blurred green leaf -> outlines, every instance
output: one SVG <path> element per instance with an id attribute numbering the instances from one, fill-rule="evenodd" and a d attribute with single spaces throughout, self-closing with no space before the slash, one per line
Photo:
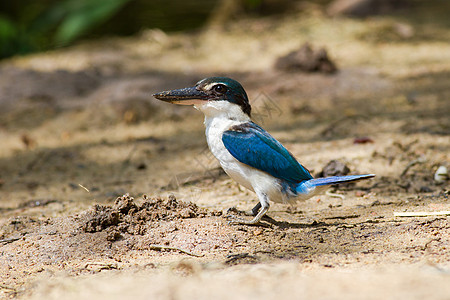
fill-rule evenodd
<path id="1" fill-rule="evenodd" d="M 10 55 L 14 54 L 15 50 L 15 39 L 17 35 L 17 30 L 18 32 L 16 25 L 6 17 L 1 15 L 0 16 L 0 58 L 9 56 Z"/>
<path id="2" fill-rule="evenodd" d="M 75 40 L 90 29 L 107 20 L 112 16 L 124 5 L 131 0 L 68 0 L 63 3 L 69 11 L 56 31 L 55 42 L 60 45 L 65 45 Z"/>
<path id="3" fill-rule="evenodd" d="M 16 33 L 16 28 L 15 24 L 10 21 L 7 17 L 0 15 L 0 39 L 7 39 L 13 37 Z"/>
<path id="4" fill-rule="evenodd" d="M 127 35 L 135 33 L 144 27 L 159 27 L 169 31 L 197 28 L 203 24 L 209 15 L 217 0 L 198 0 L 194 1 L 176 0 L 39 0 L 0 0 L 0 59 L 17 54 L 23 54 L 50 49 L 60 46 L 66 46 L 83 37 L 93 37 L 111 33 L 117 35 Z M 262 0 L 246 0 L 257 3 Z"/>
<path id="5" fill-rule="evenodd" d="M 263 1 L 261 0 L 245 0 L 245 3 L 248 7 L 253 8 L 254 8 L 262 4 Z"/>

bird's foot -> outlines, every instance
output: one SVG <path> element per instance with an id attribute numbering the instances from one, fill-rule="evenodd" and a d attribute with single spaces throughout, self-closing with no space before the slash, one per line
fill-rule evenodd
<path id="1" fill-rule="evenodd" d="M 232 207 L 227 210 L 227 213 L 226 217 L 234 217 L 235 215 L 246 216 L 255 216 L 255 215 L 251 209 L 251 211 L 247 211 L 239 210 L 235 207 Z"/>
<path id="2" fill-rule="evenodd" d="M 236 216 L 230 215 L 229 215 L 226 217 L 233 220 L 228 221 L 230 225 L 260 225 L 260 221 L 261 219 L 266 213 L 268 209 L 268 207 L 263 207 L 265 208 L 260 209 L 258 213 L 253 219 L 249 220 L 243 219 Z"/>
<path id="3" fill-rule="evenodd" d="M 254 218 L 250 220 L 244 219 L 237 216 L 232 215 L 228 215 L 227 218 L 229 220 L 228 223 L 230 225 L 258 225 L 260 224 L 260 220 L 254 220 L 257 218 Z"/>

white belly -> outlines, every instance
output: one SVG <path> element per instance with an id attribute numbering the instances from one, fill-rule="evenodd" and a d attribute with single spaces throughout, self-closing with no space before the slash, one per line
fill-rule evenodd
<path id="1" fill-rule="evenodd" d="M 279 180 L 268 174 L 240 162 L 229 153 L 222 141 L 222 134 L 231 127 L 242 123 L 240 122 L 232 120 L 220 119 L 215 118 L 215 119 L 205 121 L 207 142 L 211 152 L 215 156 L 226 173 L 237 182 L 248 189 L 255 192 L 258 191 L 266 194 L 272 201 L 279 202 L 284 202 L 287 200 L 281 191 Z"/>

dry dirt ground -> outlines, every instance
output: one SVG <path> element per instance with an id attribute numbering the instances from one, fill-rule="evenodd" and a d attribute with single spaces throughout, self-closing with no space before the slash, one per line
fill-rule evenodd
<path id="1" fill-rule="evenodd" d="M 134 38 L 102 40 L 52 52 L 8 60 L 0 64 L 0 254 L 0 295 L 6 298 L 47 299 L 255 299 L 450 299 L 450 219 L 446 216 L 395 217 L 398 212 L 440 213 L 450 211 L 449 180 L 435 181 L 434 175 L 439 166 L 450 167 L 450 85 L 450 35 L 448 24 L 430 22 L 426 11 L 418 8 L 415 16 L 379 17 L 364 20 L 328 19 L 314 5 L 288 17 L 241 21 L 220 31 L 168 35 L 151 29 Z M 354 173 L 376 173 L 376 179 L 335 189 L 294 206 L 273 204 L 262 226 L 229 226 L 225 215 L 249 209 L 256 203 L 256 196 L 237 185 L 222 172 L 206 148 L 201 114 L 188 107 L 179 107 L 160 102 L 150 96 L 152 92 L 187 86 L 209 75 L 227 75 L 241 81 L 252 100 L 254 118 L 286 146 L 312 173 L 317 174 L 332 160 L 338 160 Z M 280 71 L 273 68 L 276 59 L 308 41 L 314 46 L 325 46 L 340 70 L 333 75 Z"/>

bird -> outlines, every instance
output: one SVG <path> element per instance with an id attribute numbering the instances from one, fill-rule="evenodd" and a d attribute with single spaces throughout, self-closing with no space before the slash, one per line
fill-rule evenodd
<path id="1" fill-rule="evenodd" d="M 270 202 L 283 203 L 294 203 L 298 201 L 305 200 L 325 190 L 328 186 L 338 184 L 373 178 L 376 174 L 337 176 L 314 178 L 306 167 L 299 163 L 295 157 L 278 141 L 259 125 L 252 121 L 251 114 L 251 106 L 247 95 L 241 84 L 237 81 L 227 77 L 209 77 L 199 81 L 192 87 L 170 90 L 153 94 L 154 98 L 170 103 L 181 105 L 190 105 L 204 113 L 204 120 L 206 139 L 209 148 L 225 172 L 233 179 L 241 185 L 255 193 L 259 201 L 251 211 L 252 219 L 248 220 L 235 217 L 230 223 L 252 225 L 259 224 L 262 218 L 269 210 Z"/>

